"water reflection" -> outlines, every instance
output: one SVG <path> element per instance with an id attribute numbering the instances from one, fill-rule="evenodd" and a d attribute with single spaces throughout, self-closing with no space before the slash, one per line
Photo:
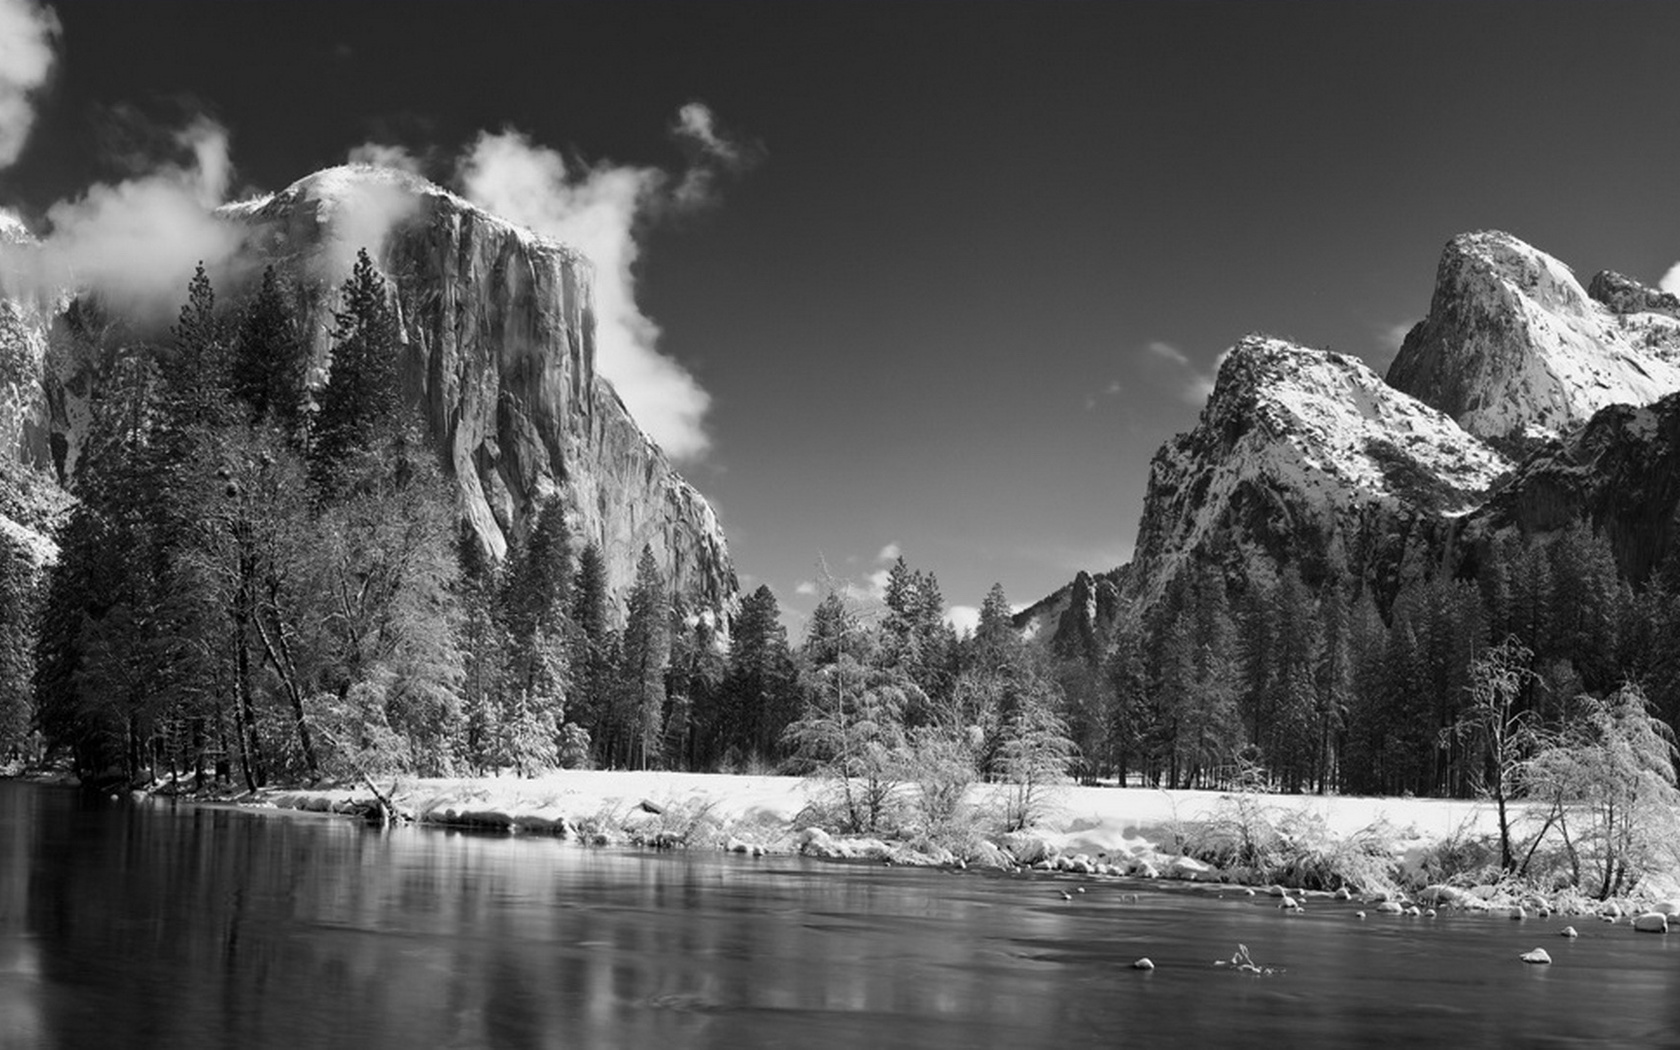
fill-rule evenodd
<path id="1" fill-rule="evenodd" d="M 1669 940 L 1596 924 L 1574 943 L 1554 936 L 1559 925 L 1446 915 L 1436 921 L 1353 918 L 1353 906 L 1322 904 L 1299 918 L 1282 917 L 1266 900 L 1143 890 L 1095 883 L 1068 902 L 1046 882 L 700 854 L 657 855 L 586 849 L 547 839 L 508 839 L 403 829 L 383 834 L 330 818 L 104 803 L 69 791 L 0 784 L 0 1047 L 168 1046 L 633 1047 L 1113 1045 L 1199 1041 L 1244 1045 L 1669 1041 L 1680 1019 L 1674 1000 L 1680 976 Z M 1241 941 L 1282 975 L 1257 979 L 1211 966 Z M 1515 955 L 1540 943 L 1558 960 L 1553 967 L 1523 967 Z M 1153 974 L 1128 969 L 1140 954 L 1156 960 Z"/>

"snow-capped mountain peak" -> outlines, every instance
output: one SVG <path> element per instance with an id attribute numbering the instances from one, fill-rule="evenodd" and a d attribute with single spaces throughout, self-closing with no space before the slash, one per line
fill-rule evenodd
<path id="1" fill-rule="evenodd" d="M 1627 279 L 1593 283 L 1615 306 L 1594 299 L 1562 262 L 1506 233 L 1482 231 L 1456 236 L 1443 250 L 1429 316 L 1408 334 L 1388 374 L 1388 383 L 1449 414 L 1468 431 L 1509 448 L 1523 449 L 1583 425 L 1596 411 L 1610 404 L 1646 404 L 1680 388 L 1680 321 L 1648 308 L 1654 300 L 1632 292 L 1641 286 Z"/>

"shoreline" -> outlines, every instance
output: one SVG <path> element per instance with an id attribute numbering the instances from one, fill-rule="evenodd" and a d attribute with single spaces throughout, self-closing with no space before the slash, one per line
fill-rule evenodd
<path id="1" fill-rule="evenodd" d="M 1546 892 L 1508 880 L 1470 883 L 1464 878 L 1431 878 L 1426 862 L 1452 843 L 1474 843 L 1497 835 L 1497 815 L 1491 801 L 1453 799 L 1254 794 L 1131 787 L 1058 786 L 1045 818 L 1028 830 L 1005 832 L 988 825 L 985 813 L 997 811 L 1004 785 L 974 785 L 966 799 L 970 812 L 960 834 L 841 835 L 819 827 L 809 808 L 817 785 L 800 777 L 648 771 L 557 770 L 538 777 L 382 778 L 376 789 L 416 826 L 558 837 L 587 845 L 723 851 L 754 856 L 789 855 L 923 867 L 1068 874 L 1097 878 L 1161 879 L 1324 897 L 1336 891 L 1368 901 L 1567 914 L 1637 914 L 1648 906 L 1671 906 L 1680 915 L 1680 879 L 1670 872 L 1648 877 L 1632 897 L 1604 903 L 1572 889 Z M 1354 870 L 1369 877 L 1339 878 L 1340 887 L 1266 878 L 1235 865 L 1220 867 L 1188 854 L 1208 852 L 1209 835 L 1237 833 L 1242 820 L 1288 830 L 1300 850 L 1368 850 Z M 250 809 L 291 810 L 376 820 L 382 803 L 368 783 L 265 787 L 254 793 L 200 793 L 164 780 L 134 795 Z M 74 777 L 18 777 L 39 782 L 74 783 Z"/>

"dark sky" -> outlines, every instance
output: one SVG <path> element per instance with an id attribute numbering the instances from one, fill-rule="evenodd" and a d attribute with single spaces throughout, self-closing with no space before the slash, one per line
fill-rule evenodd
<path id="1" fill-rule="evenodd" d="M 34 211 L 104 175 L 111 107 L 204 108 L 228 126 L 240 184 L 273 190 L 374 138 L 431 154 L 441 175 L 478 130 L 515 126 L 540 143 L 619 163 L 681 165 L 667 130 L 679 105 L 702 99 L 731 133 L 762 146 L 762 163 L 723 186 L 715 207 L 641 230 L 640 306 L 664 328 L 663 347 L 711 393 L 711 452 L 683 468 L 722 513 L 745 582 L 769 582 L 785 605 L 803 611 L 818 556 L 861 579 L 889 543 L 938 576 L 951 603 L 975 606 L 993 580 L 1023 604 L 1062 584 L 1076 568 L 1108 569 L 1130 555 L 1153 450 L 1192 422 L 1217 355 L 1247 331 L 1262 330 L 1386 363 L 1404 326 L 1426 311 L 1440 246 L 1464 229 L 1504 228 L 1571 264 L 1582 277 L 1609 266 L 1654 283 L 1679 257 L 1680 5 L 1656 3 L 812 3 L 218 3 L 61 3 L 61 64 L 26 154 L 0 181 L 0 201 Z"/>

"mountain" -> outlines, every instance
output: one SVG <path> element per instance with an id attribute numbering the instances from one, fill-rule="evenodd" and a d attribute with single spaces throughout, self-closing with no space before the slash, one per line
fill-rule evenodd
<path id="1" fill-rule="evenodd" d="M 1484 231 L 1455 236 L 1442 253 L 1428 316 L 1408 333 L 1386 376 L 1390 385 L 1448 414 L 1468 431 L 1506 449 L 1520 451 L 1583 426 L 1594 413 L 1610 404 L 1646 404 L 1680 388 L 1680 303 L 1609 271 L 1597 276 L 1590 295 L 1563 263 L 1504 232 Z"/>
<path id="2" fill-rule="evenodd" d="M 563 498 L 574 543 L 600 545 L 614 592 L 628 589 L 643 545 L 653 546 L 675 591 L 717 609 L 732 601 L 738 587 L 723 531 L 712 508 L 632 419 L 610 382 L 596 373 L 591 270 L 580 254 L 493 215 L 420 178 L 382 168 L 351 166 L 318 171 L 278 193 L 220 209 L 222 219 L 245 229 L 244 273 L 249 276 L 272 262 L 298 289 L 300 319 L 310 339 L 312 375 L 324 377 L 339 285 L 357 248 L 367 246 L 394 287 L 406 344 L 400 368 L 406 389 L 420 407 L 433 442 L 460 491 L 464 513 L 486 548 L 499 556 L 527 525 L 539 499 L 554 491 Z M 5 304 L 0 320 L 15 319 L 48 383 L 13 382 L 6 389 L 27 393 L 21 419 L 0 435 L 29 459 L 69 476 L 83 440 L 86 398 L 100 378 L 94 370 L 52 352 L 45 331 L 63 323 L 64 302 L 45 314 L 22 302 Z"/>
<path id="3" fill-rule="evenodd" d="M 1410 331 L 1384 380 L 1356 359 L 1261 336 L 1248 336 L 1229 352 L 1197 427 L 1168 441 L 1155 455 L 1131 564 L 1061 588 L 1016 618 L 1022 628 L 1035 624 L 1061 648 L 1106 628 L 1090 580 L 1115 580 L 1121 608 L 1146 609 L 1178 570 L 1194 559 L 1212 560 L 1236 583 L 1258 562 L 1295 566 L 1310 585 L 1332 572 L 1345 572 L 1369 585 L 1382 606 L 1406 580 L 1437 571 L 1469 572 L 1496 536 L 1555 532 L 1584 516 L 1607 534 L 1624 574 L 1642 580 L 1680 541 L 1680 395 L 1680 341 L 1680 298 L 1606 269 L 1583 288 L 1566 265 L 1506 233 L 1487 231 L 1455 236 L 1442 253 L 1429 315 Z"/>
<path id="4" fill-rule="evenodd" d="M 1310 583 L 1333 571 L 1349 571 L 1392 587 L 1405 564 L 1426 556 L 1425 538 L 1443 521 L 1475 508 L 1512 465 L 1504 456 L 1436 410 L 1392 388 L 1359 359 L 1254 334 L 1229 350 L 1196 428 L 1167 442 L 1154 456 L 1132 571 L 1135 592 L 1150 601 L 1190 557 L 1217 558 L 1230 569 L 1257 555 L 1298 566 Z"/>

